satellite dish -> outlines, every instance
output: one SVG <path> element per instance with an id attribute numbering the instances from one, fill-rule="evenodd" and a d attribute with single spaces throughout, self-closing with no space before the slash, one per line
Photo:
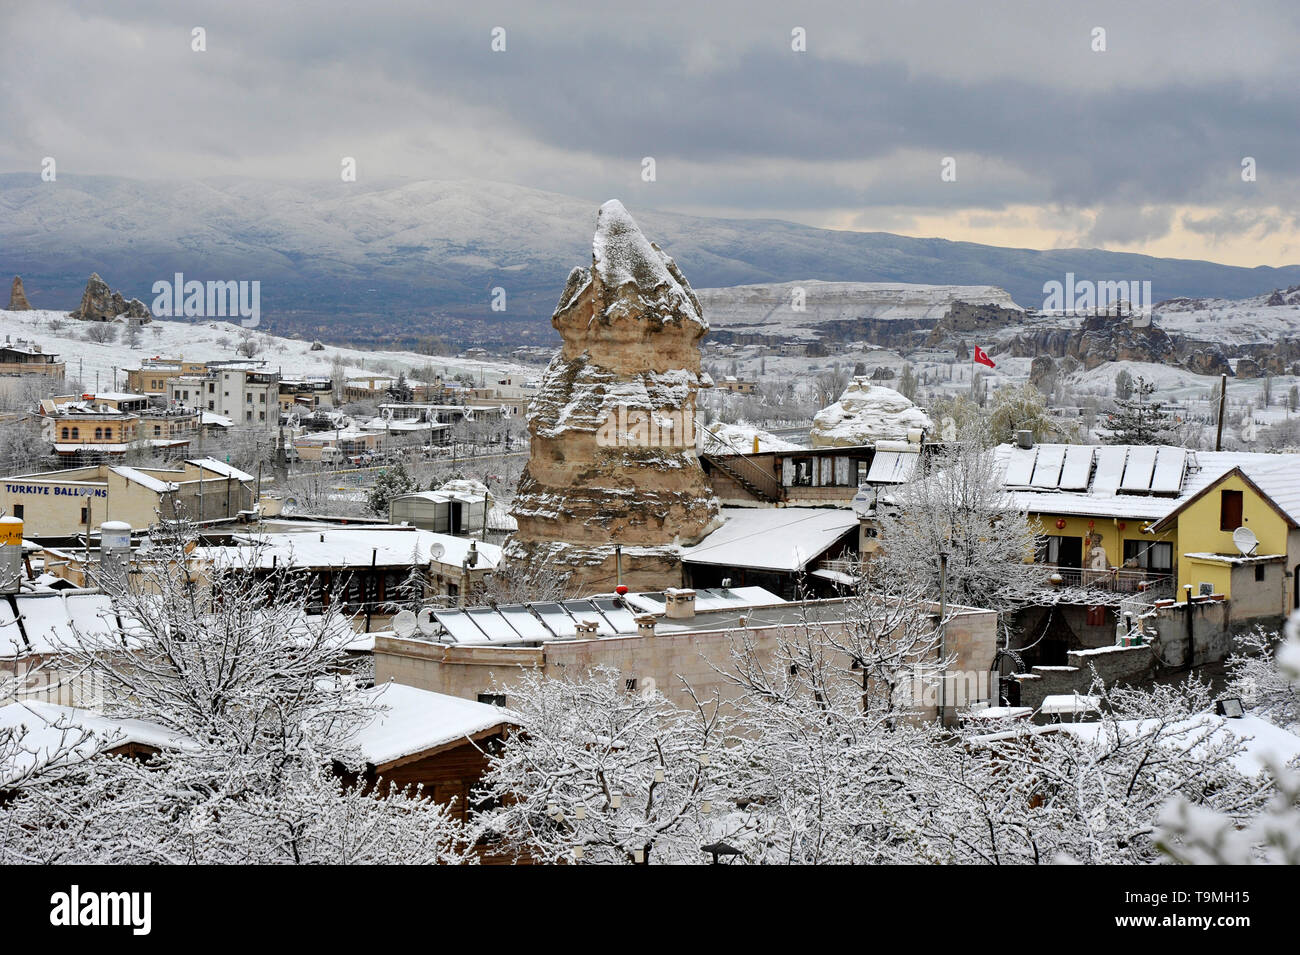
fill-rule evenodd
<path id="1" fill-rule="evenodd" d="M 434 610 L 430 606 L 422 609 L 416 614 L 416 625 L 421 634 L 428 636 L 433 636 L 437 633 L 439 626 L 434 616 Z"/>
<path id="2" fill-rule="evenodd" d="M 464 412 L 463 420 L 467 422 L 474 422 L 474 413 L 472 409 L 467 407 Z"/>
<path id="3" fill-rule="evenodd" d="M 430 549 L 430 553 L 433 560 L 441 560 L 445 554 L 445 546 L 440 543 L 433 543 Z"/>
<path id="4" fill-rule="evenodd" d="M 286 516 L 291 516 L 298 510 L 298 503 L 295 498 L 290 497 L 283 500 L 281 507 L 281 513 Z"/>
<path id="5" fill-rule="evenodd" d="M 392 626 L 395 633 L 404 638 L 409 638 L 418 630 L 418 619 L 415 613 L 408 610 L 403 610 L 393 617 Z"/>
<path id="6" fill-rule="evenodd" d="M 1232 532 L 1232 539 L 1234 544 L 1243 556 L 1253 556 L 1259 545 L 1259 541 L 1255 533 L 1243 525 Z"/>

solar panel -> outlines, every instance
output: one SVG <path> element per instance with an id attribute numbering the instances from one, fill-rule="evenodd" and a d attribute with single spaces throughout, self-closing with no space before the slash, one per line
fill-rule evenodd
<path id="1" fill-rule="evenodd" d="M 1004 481 L 1006 486 L 1030 486 L 1038 451 L 1037 447 L 1027 449 L 1016 447 L 1011 449 Z"/>
<path id="2" fill-rule="evenodd" d="M 466 613 L 471 619 L 483 632 L 490 643 L 514 643 L 520 640 L 520 636 L 505 618 L 495 609 L 484 607 L 467 609 Z"/>
<path id="3" fill-rule="evenodd" d="M 552 639 L 552 634 L 530 611 L 526 605 L 515 604 L 498 607 L 500 614 L 514 629 L 524 639 L 535 641 L 546 641 Z"/>
<path id="4" fill-rule="evenodd" d="M 1066 449 L 1065 457 L 1061 473 L 1059 485 L 1062 490 L 1082 491 L 1087 489 L 1091 472 L 1093 456 L 1093 448 L 1089 446 L 1077 445 L 1070 445 Z"/>
<path id="5" fill-rule="evenodd" d="M 1039 488 L 1055 489 L 1059 486 L 1061 471 L 1065 455 L 1065 447 L 1060 445 L 1045 445 L 1040 447 L 1030 484 L 1034 487 Z"/>
<path id="6" fill-rule="evenodd" d="M 597 607 L 616 632 L 627 634 L 635 633 L 637 628 L 634 614 L 625 607 L 621 602 L 611 598 L 592 598 L 591 603 Z"/>
<path id="7" fill-rule="evenodd" d="M 919 457 L 917 453 L 894 451 L 876 451 L 866 478 L 868 483 L 902 483 L 911 476 Z"/>
<path id="8" fill-rule="evenodd" d="M 435 610 L 433 615 L 447 632 L 453 642 L 460 643 L 480 644 L 487 642 L 487 638 L 470 617 L 460 610 Z"/>
<path id="9" fill-rule="evenodd" d="M 588 599 L 563 601 L 562 607 L 577 621 L 592 622 L 597 623 L 597 634 L 604 636 L 613 636 L 618 632 L 611 626 L 597 607 Z"/>
<path id="10" fill-rule="evenodd" d="M 1128 450 L 1127 446 L 1102 446 L 1097 449 L 1097 462 L 1092 488 L 1094 492 L 1113 494 L 1119 489 L 1123 473 Z"/>
<path id="11" fill-rule="evenodd" d="M 575 622 L 560 604 L 552 602 L 537 602 L 530 605 L 554 636 L 560 638 L 571 638 L 577 634 Z"/>
<path id="12" fill-rule="evenodd" d="M 1187 452 L 1184 448 L 1161 447 L 1158 452 L 1150 488 L 1153 492 L 1168 493 L 1176 493 L 1181 490 L 1187 463 Z"/>
<path id="13" fill-rule="evenodd" d="M 1121 490 L 1133 492 L 1145 492 L 1150 490 L 1156 458 L 1157 447 L 1152 446 L 1132 446 L 1129 450 L 1128 458 L 1120 488 Z"/>

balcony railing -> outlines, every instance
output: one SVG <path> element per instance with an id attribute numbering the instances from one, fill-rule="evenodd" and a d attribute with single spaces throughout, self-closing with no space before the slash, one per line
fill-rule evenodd
<path id="1" fill-rule="evenodd" d="M 1079 587 L 1106 590 L 1119 593 L 1142 593 L 1153 590 L 1172 590 L 1173 577 L 1171 573 L 1134 568 L 1115 567 L 1103 570 L 1042 564 L 1048 583 L 1062 586 Z M 1054 580 L 1059 575 L 1060 581 Z"/>

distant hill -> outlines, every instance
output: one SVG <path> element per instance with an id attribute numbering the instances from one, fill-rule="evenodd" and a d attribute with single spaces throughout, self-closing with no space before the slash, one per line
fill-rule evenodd
<path id="1" fill-rule="evenodd" d="M 26 173 L 0 175 L 0 276 L 21 275 L 35 308 L 74 308 L 92 270 L 125 295 L 152 303 L 151 284 L 178 271 L 199 280 L 261 280 L 264 323 L 284 333 L 317 334 L 364 343 L 410 342 L 422 336 L 550 341 L 548 319 L 571 267 L 589 262 L 591 236 L 600 197 L 579 198 L 482 180 L 301 185 L 252 180 L 148 181 L 63 174 L 52 184 Z M 675 258 L 694 286 L 702 288 L 810 280 L 995 286 L 1026 308 L 1042 305 L 1042 284 L 1071 272 L 1091 280 L 1150 279 L 1154 298 L 1241 298 L 1300 284 L 1300 266 L 1248 269 L 1205 262 L 1090 250 L 1035 251 L 894 235 L 823 230 L 776 220 L 715 219 L 630 207 L 645 232 Z M 506 289 L 506 312 L 491 311 L 492 289 Z"/>

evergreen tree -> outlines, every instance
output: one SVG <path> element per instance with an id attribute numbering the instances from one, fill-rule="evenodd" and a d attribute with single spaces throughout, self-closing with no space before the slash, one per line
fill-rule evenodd
<path id="1" fill-rule="evenodd" d="M 382 517 L 387 517 L 390 501 L 395 497 L 421 490 L 418 484 L 410 475 L 402 462 L 398 462 L 380 473 L 371 489 L 367 498 L 367 506 L 373 513 Z"/>
<path id="2" fill-rule="evenodd" d="M 1160 443 L 1167 439 L 1172 428 L 1171 414 L 1165 402 L 1154 398 L 1155 385 L 1138 376 L 1132 387 L 1132 397 L 1118 400 L 1110 421 L 1111 434 L 1107 443 L 1116 444 L 1150 445 Z"/>

